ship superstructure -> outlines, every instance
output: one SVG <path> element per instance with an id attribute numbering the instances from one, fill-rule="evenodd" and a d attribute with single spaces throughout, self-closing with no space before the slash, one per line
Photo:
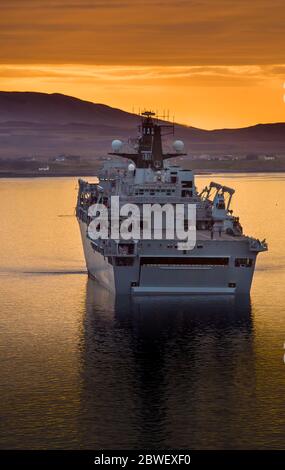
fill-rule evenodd
<path id="1" fill-rule="evenodd" d="M 136 295 L 151 294 L 226 294 L 249 293 L 253 276 L 257 254 L 268 249 L 266 242 L 244 235 L 239 219 L 233 215 L 230 207 L 234 189 L 213 182 L 199 193 L 195 185 L 193 171 L 171 164 L 171 158 L 184 155 L 183 145 L 182 141 L 174 141 L 174 153 L 163 153 L 162 136 L 171 126 L 160 122 L 152 112 L 143 112 L 140 130 L 140 135 L 135 144 L 135 152 L 123 152 L 123 143 L 115 140 L 112 145 L 113 149 L 112 156 L 123 157 L 118 160 L 110 159 L 105 162 L 96 183 L 89 183 L 80 179 L 76 213 L 80 227 L 83 246 L 87 269 L 90 276 L 115 293 Z M 97 238 L 91 237 L 89 228 L 96 211 L 90 211 L 91 206 L 96 209 L 96 204 L 103 204 L 111 218 L 111 200 L 113 196 L 119 196 L 119 206 L 134 203 L 142 214 L 144 205 L 164 204 L 196 205 L 196 242 L 193 249 L 181 249 L 177 236 L 157 238 L 153 230 L 146 240 L 141 236 L 127 240 L 119 237 Z M 127 217 L 127 214 L 120 216 L 119 224 L 123 224 Z M 140 231 L 144 230 L 146 221 L 140 220 Z M 162 234 L 166 234 L 166 224 L 162 229 Z M 185 225 L 188 222 L 185 214 Z"/>

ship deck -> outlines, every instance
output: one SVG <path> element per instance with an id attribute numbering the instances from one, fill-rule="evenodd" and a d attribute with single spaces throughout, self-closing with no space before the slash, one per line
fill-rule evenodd
<path id="1" fill-rule="evenodd" d="M 213 239 L 213 240 L 218 241 L 240 241 L 245 239 L 246 237 L 245 235 L 237 236 L 230 235 L 223 232 L 219 236 L 219 232 L 214 232 Z M 209 230 L 197 230 L 196 233 L 196 239 L 199 241 L 204 241 L 211 240 L 211 231 Z"/>

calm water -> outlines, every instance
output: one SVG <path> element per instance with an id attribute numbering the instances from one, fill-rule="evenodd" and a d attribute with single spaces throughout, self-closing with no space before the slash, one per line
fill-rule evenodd
<path id="1" fill-rule="evenodd" d="M 0 230 L 0 330 L 0 357 L 1 403 L 0 448 L 191 448 L 285 448 L 285 366 L 283 361 L 285 336 L 285 259 L 284 236 L 285 220 L 284 175 L 221 175 L 197 177 L 197 184 L 200 189 L 212 179 L 236 188 L 234 206 L 247 233 L 267 239 L 271 250 L 259 256 L 251 297 L 235 300 L 228 298 L 176 299 L 146 298 L 139 302 L 130 302 L 126 299 L 117 300 L 87 279 L 77 224 L 73 215 L 76 196 L 76 178 L 0 180 L 1 225 Z"/>

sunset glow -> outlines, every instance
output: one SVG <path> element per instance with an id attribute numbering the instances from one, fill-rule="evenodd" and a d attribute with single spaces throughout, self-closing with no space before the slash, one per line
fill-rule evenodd
<path id="1" fill-rule="evenodd" d="M 4 0 L 0 6 L 0 89 L 7 91 L 38 91 L 52 93 L 59 92 L 90 101 L 103 103 L 129 111 L 136 111 L 145 106 L 158 110 L 162 114 L 168 110 L 176 121 L 203 128 L 238 127 L 264 122 L 277 122 L 284 121 L 285 112 L 283 83 L 285 79 L 284 5 L 282 0 L 274 0 L 270 3 L 263 0 L 255 0 L 251 2 L 226 0 L 177 1 L 141 0 L 79 2 L 75 0 L 32 1 Z"/>

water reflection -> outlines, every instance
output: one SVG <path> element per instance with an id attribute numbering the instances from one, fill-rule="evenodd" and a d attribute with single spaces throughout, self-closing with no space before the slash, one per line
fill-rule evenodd
<path id="1" fill-rule="evenodd" d="M 234 440 L 236 448 L 244 443 L 244 433 L 237 435 L 236 426 L 250 432 L 247 420 L 250 409 L 249 396 L 255 388 L 255 376 L 250 298 L 211 297 L 203 298 L 166 297 L 114 298 L 90 279 L 87 284 L 82 369 L 82 421 L 79 427 L 82 431 L 83 447 L 119 448 L 214 447 L 232 447 Z"/>
<path id="2" fill-rule="evenodd" d="M 116 301 L 91 281 L 86 287 L 85 266 L 76 218 L 59 216 L 72 214 L 77 193 L 75 178 L 9 179 L 1 181 L 1 201 L 6 214 L 1 222 L 0 295 L 1 403 L 0 448 L 90 448 L 119 447 L 262 448 L 283 449 L 285 440 L 285 372 L 283 359 L 285 335 L 284 296 L 285 270 L 284 233 L 285 218 L 284 175 L 261 175 L 227 175 L 216 177 L 220 183 L 236 188 L 234 207 L 247 232 L 259 238 L 266 236 L 271 250 L 259 257 L 252 290 L 252 305 L 248 299 L 192 299 L 138 299 L 130 305 L 122 299 Z M 201 189 L 212 180 L 212 175 L 198 177 L 197 184 Z M 21 243 L 18 237 L 20 221 Z"/>

